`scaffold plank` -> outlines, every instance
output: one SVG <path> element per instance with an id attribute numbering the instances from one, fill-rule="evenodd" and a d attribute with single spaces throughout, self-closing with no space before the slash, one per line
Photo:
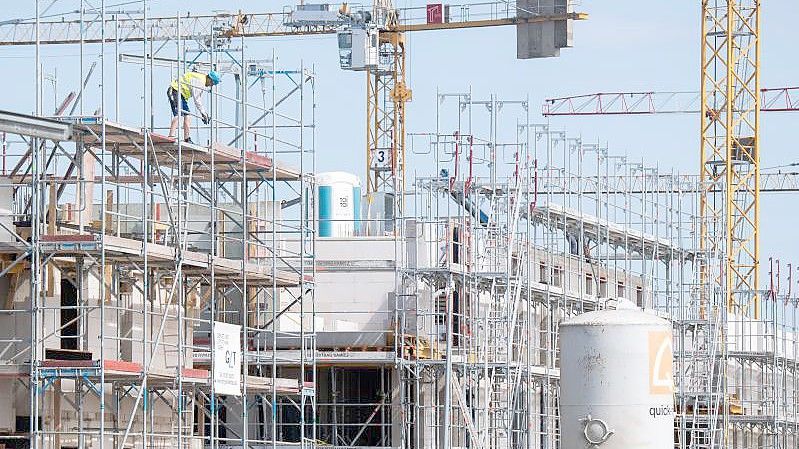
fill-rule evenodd
<path id="1" fill-rule="evenodd" d="M 103 129 L 105 133 L 105 143 L 107 151 L 137 159 L 144 160 L 145 139 L 147 148 L 149 161 L 155 159 L 159 165 L 174 167 L 178 161 L 178 149 L 180 149 L 183 163 L 193 165 L 192 175 L 199 181 L 210 180 L 212 166 L 216 177 L 231 181 L 240 180 L 245 177 L 254 180 L 258 179 L 288 181 L 297 180 L 301 177 L 299 171 L 274 161 L 264 154 L 248 151 L 215 142 L 208 146 L 184 142 L 179 145 L 176 139 L 156 133 L 147 133 L 142 129 L 101 119 L 89 120 L 83 118 L 69 117 L 61 120 L 74 124 L 74 140 L 95 147 L 103 144 Z"/>
<path id="2" fill-rule="evenodd" d="M 79 376 L 88 379 L 99 380 L 101 367 L 105 380 L 111 382 L 127 382 L 132 385 L 140 381 L 146 372 L 149 386 L 153 388 L 162 388 L 174 386 L 179 377 L 183 383 L 191 383 L 209 390 L 212 380 L 208 369 L 188 368 L 180 369 L 180 377 L 177 370 L 168 368 L 151 368 L 147 370 L 139 363 L 113 359 L 93 360 L 58 360 L 46 359 L 41 361 L 40 368 L 44 370 L 45 377 L 68 378 Z M 248 394 L 261 394 L 275 392 L 282 395 L 296 395 L 301 393 L 301 385 L 297 378 L 273 378 L 250 375 L 246 375 L 242 387 L 246 382 Z M 20 365 L 9 365 L 0 370 L 0 377 L 26 377 L 31 373 L 27 367 Z M 302 386 L 306 388 L 313 388 L 314 384 L 306 381 Z"/>
<path id="3" fill-rule="evenodd" d="M 106 260 L 139 262 L 144 260 L 145 252 L 148 262 L 173 266 L 180 255 L 185 273 L 199 275 L 210 274 L 212 269 L 217 276 L 217 281 L 224 282 L 228 278 L 240 278 L 244 274 L 251 285 L 276 283 L 278 287 L 288 287 L 300 285 L 300 275 L 283 270 L 276 270 L 275 276 L 272 275 L 272 268 L 267 265 L 220 257 L 212 257 L 207 253 L 192 251 L 181 251 L 176 247 L 143 241 L 130 238 L 95 234 L 84 234 L 80 235 L 43 235 L 41 248 L 45 254 L 66 255 L 89 254 L 98 255 L 105 250 Z"/>
<path id="4" fill-rule="evenodd" d="M 634 257 L 633 252 L 648 257 L 653 256 L 658 259 L 689 259 L 693 257 L 692 253 L 686 249 L 678 246 L 668 239 L 648 234 L 633 228 L 624 226 L 620 224 L 553 203 L 537 207 L 533 213 L 536 219 L 551 226 L 563 229 L 568 233 L 574 235 L 582 234 L 587 238 L 596 241 L 602 241 L 614 246 L 621 246 L 629 248 L 628 257 Z"/>

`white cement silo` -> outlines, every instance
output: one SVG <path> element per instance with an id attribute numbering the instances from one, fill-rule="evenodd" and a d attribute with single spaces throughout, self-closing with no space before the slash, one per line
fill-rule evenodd
<path id="1" fill-rule="evenodd" d="M 560 326 L 561 370 L 560 410 L 562 449 L 674 449 L 674 392 L 672 373 L 672 327 L 668 321 L 636 310 L 604 310 L 586 313 L 565 321 Z"/>

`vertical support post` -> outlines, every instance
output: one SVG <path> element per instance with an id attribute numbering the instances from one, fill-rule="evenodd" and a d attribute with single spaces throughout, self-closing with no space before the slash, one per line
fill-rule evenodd
<path id="1" fill-rule="evenodd" d="M 30 241 L 32 250 L 30 265 L 31 280 L 30 285 L 30 315 L 31 327 L 30 372 L 29 382 L 30 396 L 30 415 L 29 432 L 32 449 L 41 449 L 39 422 L 40 386 L 39 369 L 39 360 L 40 356 L 39 339 L 40 326 L 39 319 L 40 283 L 42 278 L 40 274 L 41 261 L 39 228 L 40 222 L 39 210 L 40 204 L 39 182 L 40 172 L 40 139 L 32 137 L 30 154 L 31 160 L 31 231 Z M 35 83 L 35 112 L 38 117 L 42 112 L 41 69 L 40 12 L 40 0 L 35 0 Z"/>
<path id="2" fill-rule="evenodd" d="M 105 449 L 105 437 L 106 385 L 105 368 L 103 362 L 106 358 L 105 348 L 106 344 L 106 302 L 111 300 L 111 282 L 113 278 L 110 271 L 111 267 L 107 265 L 105 244 L 101 249 L 98 273 L 100 286 L 99 299 L 99 353 L 100 365 L 99 388 L 99 449 Z M 106 115 L 105 76 L 106 7 L 105 0 L 101 0 L 100 5 L 101 34 L 100 67 L 100 113 L 104 119 Z M 101 128 L 99 155 L 100 172 L 101 180 L 100 192 L 106 192 L 106 122 L 103 118 Z M 113 207 L 113 192 L 109 190 L 109 201 L 101 201 L 99 218 L 100 222 L 100 234 L 104 237 L 107 233 L 110 226 L 107 219 L 111 217 L 109 208 Z M 88 171 L 91 181 L 86 184 L 87 200 L 86 206 L 89 211 L 93 209 L 94 169 Z M 91 160 L 84 162 L 94 167 L 95 161 Z M 55 216 L 50 218 L 55 221 Z"/>

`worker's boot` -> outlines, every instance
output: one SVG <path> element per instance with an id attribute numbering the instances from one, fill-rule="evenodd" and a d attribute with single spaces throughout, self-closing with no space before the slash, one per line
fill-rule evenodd
<path id="1" fill-rule="evenodd" d="M 190 137 L 186 137 L 184 141 L 186 143 L 193 144 L 193 142 Z"/>

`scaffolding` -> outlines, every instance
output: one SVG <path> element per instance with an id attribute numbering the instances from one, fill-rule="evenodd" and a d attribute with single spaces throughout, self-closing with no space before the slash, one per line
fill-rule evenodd
<path id="1" fill-rule="evenodd" d="M 796 446 L 796 399 L 794 393 L 797 337 L 796 302 L 774 282 L 758 295 L 763 298 L 762 316 L 755 317 L 711 306 L 701 266 L 721 266 L 723 255 L 702 250 L 703 227 L 698 198 L 703 189 L 695 176 L 686 176 L 609 152 L 608 147 L 529 120 L 525 101 L 475 100 L 471 92 L 439 95 L 436 131 L 411 135 L 415 156 L 432 159 L 434 176 L 418 176 L 409 193 L 411 215 L 403 223 L 408 257 L 400 271 L 402 291 L 397 297 L 397 335 L 403 411 L 403 447 L 558 447 L 558 322 L 564 318 L 600 308 L 612 307 L 623 297 L 645 310 L 671 320 L 674 326 L 675 435 L 677 448 L 787 448 Z"/>
<path id="2" fill-rule="evenodd" d="M 143 37 L 132 43 L 119 36 L 108 44 L 105 28 L 93 51 L 82 42 L 67 65 L 78 68 L 81 84 L 54 113 L 45 112 L 41 71 L 43 47 L 36 42 L 35 116 L 3 116 L 18 124 L 39 124 L 65 130 L 61 136 L 49 135 L 34 127 L 20 126 L 19 135 L 3 142 L 1 284 L 5 292 L 0 323 L 0 353 L 3 411 L 0 440 L 6 447 L 56 448 L 231 447 L 314 447 L 316 443 L 314 296 L 314 221 L 315 73 L 309 67 L 282 67 L 273 53 L 269 59 L 251 59 L 243 42 L 214 32 L 188 40 L 181 39 L 181 16 L 175 16 L 175 36 Z M 165 136 L 166 87 L 189 70 L 213 70 L 223 73 L 223 84 L 205 93 L 210 123 L 192 127 L 190 137 L 178 129 L 176 138 Z M 81 1 L 80 28 L 89 29 L 93 20 L 109 23 L 105 4 L 89 13 Z M 145 12 L 125 13 L 145 30 L 152 26 Z M 96 68 L 96 90 L 86 88 Z M 223 17 L 215 29 L 224 30 Z"/>
<path id="3" fill-rule="evenodd" d="M 402 410 L 402 447 L 556 448 L 559 444 L 558 403 L 559 358 L 557 325 L 563 318 L 615 305 L 622 298 L 661 316 L 675 316 L 685 307 L 695 254 L 695 187 L 686 178 L 610 152 L 606 147 L 530 121 L 527 100 L 475 99 L 471 92 L 438 95 L 437 127 L 433 132 L 411 134 L 413 156 L 434 161 L 414 165 L 432 167 L 433 176 L 417 176 L 409 193 L 408 216 L 401 223 L 408 258 L 399 270 L 401 291 L 397 296 L 397 325 L 396 336 Z"/>

